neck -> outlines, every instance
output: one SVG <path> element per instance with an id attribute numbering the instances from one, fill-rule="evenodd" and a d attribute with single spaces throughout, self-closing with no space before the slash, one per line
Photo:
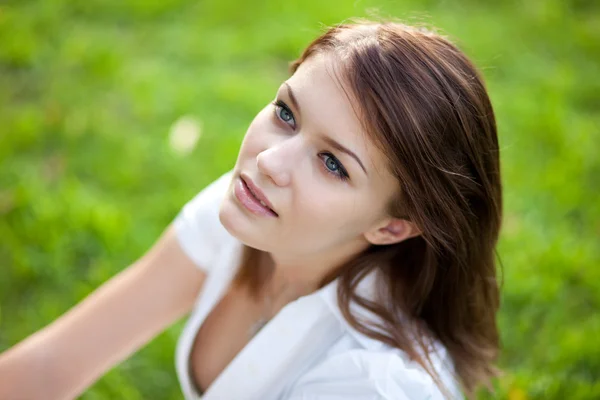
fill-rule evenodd
<path id="1" fill-rule="evenodd" d="M 353 258 L 367 247 L 363 242 L 343 249 L 339 249 L 325 253 L 315 253 L 309 256 L 305 255 L 291 257 L 287 257 L 272 253 L 263 252 L 263 263 L 269 269 L 273 293 L 284 293 L 295 298 L 310 294 L 318 290 L 321 284 L 326 277 L 332 274 L 341 266 Z"/>

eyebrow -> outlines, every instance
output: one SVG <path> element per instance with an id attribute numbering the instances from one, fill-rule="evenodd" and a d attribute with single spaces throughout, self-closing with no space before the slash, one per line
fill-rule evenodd
<path id="1" fill-rule="evenodd" d="M 366 175 L 368 175 L 366 169 L 358 156 L 353 152 L 332 138 L 324 135 L 322 137 L 325 142 L 326 142 L 331 146 L 355 159 L 362 169 Z M 301 115 L 301 110 L 298 102 L 296 98 L 290 85 L 286 82 L 284 82 L 285 87 L 286 86 L 288 94 L 294 106 L 298 111 Z"/>
<path id="2" fill-rule="evenodd" d="M 366 170 L 363 164 L 359 158 L 356 154 L 333 139 L 327 136 L 322 136 L 323 140 L 333 147 L 340 151 L 345 153 L 355 159 L 365 173 L 367 175 L 368 175 Z"/>
<path id="3" fill-rule="evenodd" d="M 301 110 L 298 102 L 296 98 L 290 85 L 286 82 L 284 82 L 284 86 L 285 85 L 287 89 L 288 95 L 290 97 L 291 101 L 300 114 L 301 114 Z"/>

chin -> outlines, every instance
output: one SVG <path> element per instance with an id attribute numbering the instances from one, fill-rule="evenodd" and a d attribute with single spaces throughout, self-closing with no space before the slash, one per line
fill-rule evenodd
<path id="1" fill-rule="evenodd" d="M 245 245 L 251 247 L 264 251 L 269 251 L 265 237 L 258 232 L 256 224 L 252 223 L 248 218 L 231 199 L 228 198 L 223 201 L 219 210 L 219 220 L 228 233 L 237 239 Z"/>

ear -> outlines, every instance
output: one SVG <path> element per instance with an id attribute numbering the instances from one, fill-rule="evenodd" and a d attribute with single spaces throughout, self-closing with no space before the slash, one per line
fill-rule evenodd
<path id="1" fill-rule="evenodd" d="M 389 218 L 371 230 L 364 233 L 366 240 L 372 244 L 377 245 L 385 245 L 398 243 L 410 238 L 420 235 L 421 233 L 414 223 L 405 219 L 393 218 Z"/>

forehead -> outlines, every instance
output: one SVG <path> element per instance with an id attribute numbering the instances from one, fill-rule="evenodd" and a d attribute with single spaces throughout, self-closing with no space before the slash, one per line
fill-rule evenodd
<path id="1" fill-rule="evenodd" d="M 358 117 L 354 111 L 353 106 L 349 97 L 345 92 L 342 70 L 339 63 L 334 57 L 321 54 L 315 54 L 303 62 L 292 77 L 287 81 L 302 102 L 301 106 L 303 110 L 311 111 L 315 108 L 323 107 L 329 114 L 328 118 L 337 117 L 344 118 L 344 128 L 352 128 L 352 131 L 362 132 L 362 128 Z"/>
<path id="2" fill-rule="evenodd" d="M 369 139 L 360 120 L 358 108 L 353 99 L 353 94 L 344 82 L 344 76 L 338 59 L 332 56 L 321 54 L 315 54 L 303 62 L 292 77 L 287 80 L 299 104 L 301 111 L 301 123 L 303 128 L 332 138 L 354 151 L 361 159 L 368 170 L 378 169 L 381 165 L 378 161 L 382 158 Z"/>

